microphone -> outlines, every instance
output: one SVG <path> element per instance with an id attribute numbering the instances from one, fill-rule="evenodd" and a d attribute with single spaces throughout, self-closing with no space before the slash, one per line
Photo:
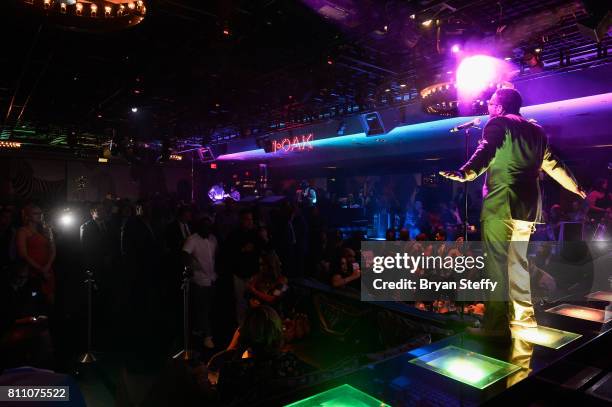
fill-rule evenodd
<path id="1" fill-rule="evenodd" d="M 480 125 L 480 124 L 482 120 L 478 117 L 476 117 L 476 118 L 470 121 L 457 126 L 449 130 L 452 134 L 453 133 L 473 127 Z"/>

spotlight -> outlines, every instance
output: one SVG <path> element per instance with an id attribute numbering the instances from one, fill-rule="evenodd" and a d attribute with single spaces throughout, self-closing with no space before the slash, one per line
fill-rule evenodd
<path id="1" fill-rule="evenodd" d="M 451 52 L 457 54 L 455 53 L 459 53 L 461 50 L 460 46 L 458 44 L 454 44 L 451 48 Z"/>
<path id="2" fill-rule="evenodd" d="M 433 21 L 432 19 L 428 19 L 422 22 L 422 26 L 427 27 L 431 26 L 431 25 Z"/>
<path id="3" fill-rule="evenodd" d="M 73 214 L 69 212 L 66 212 L 59 216 L 59 222 L 62 227 L 67 228 L 71 227 L 75 222 L 75 219 Z"/>
<path id="4" fill-rule="evenodd" d="M 495 83 L 499 81 L 500 72 L 498 60 L 492 57 L 484 55 L 473 55 L 462 60 L 456 72 L 456 81 L 459 91 L 465 95 L 473 95 L 477 94 L 486 88 L 491 83 Z"/>
<path id="5" fill-rule="evenodd" d="M 135 9 L 135 7 L 136 7 L 134 2 L 129 2 L 128 4 L 128 8 L 131 10 Z"/>
<path id="6" fill-rule="evenodd" d="M 97 16 L 97 5 L 94 3 L 92 3 L 90 7 L 91 12 L 91 16 L 93 17 Z"/>
<path id="7" fill-rule="evenodd" d="M 83 3 L 76 3 L 76 15 L 80 16 L 82 13 L 83 7 Z"/>
<path id="8" fill-rule="evenodd" d="M 136 107 L 132 107 L 131 109 L 132 113 L 136 113 L 138 112 L 138 108 Z"/>

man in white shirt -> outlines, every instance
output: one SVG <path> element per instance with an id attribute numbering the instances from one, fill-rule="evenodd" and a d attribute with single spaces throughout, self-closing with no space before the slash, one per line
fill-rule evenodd
<path id="1" fill-rule="evenodd" d="M 210 227 L 211 223 L 209 219 L 203 218 L 197 222 L 195 229 L 195 233 L 188 237 L 183 246 L 183 251 L 186 255 L 186 263 L 193 269 L 193 275 L 190 288 L 192 296 L 193 330 L 194 334 L 203 337 L 205 347 L 210 349 L 214 348 L 214 344 L 212 340 L 212 333 L 209 317 L 214 297 L 214 283 L 217 279 L 217 275 L 215 269 L 215 258 L 218 247 L 216 238 L 210 231 Z"/>

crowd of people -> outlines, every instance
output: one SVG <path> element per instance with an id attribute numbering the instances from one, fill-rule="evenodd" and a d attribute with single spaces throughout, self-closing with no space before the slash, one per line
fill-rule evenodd
<path id="1" fill-rule="evenodd" d="M 276 206 L 242 205 L 229 198 L 219 205 L 194 206 L 159 200 L 133 202 L 110 198 L 98 203 L 82 204 L 80 221 L 70 230 L 68 221 L 50 219 L 40 206 L 30 203 L 18 208 L 8 205 L 0 209 L 0 284 L 1 294 L 0 345 L 8 359 L 3 361 L 4 366 L 34 363 L 51 366 L 58 338 L 54 327 L 68 310 L 57 303 L 65 304 L 70 291 L 64 288 L 70 268 L 80 282 L 86 269 L 93 272 L 96 288 L 94 313 L 99 331 L 117 329 L 123 332 L 119 345 L 99 334 L 98 346 L 120 346 L 126 349 L 141 349 L 143 342 L 156 342 L 150 338 L 165 337 L 156 331 L 163 325 L 168 346 L 182 343 L 182 284 L 188 284 L 190 296 L 190 336 L 196 348 L 211 352 L 224 350 L 236 355 L 220 370 L 219 389 L 230 388 L 229 383 L 255 383 L 261 365 L 255 362 L 259 357 L 268 361 L 266 373 L 273 376 L 301 375 L 310 369 L 280 350 L 290 325 L 298 323 L 301 337 L 309 330 L 292 293 L 291 280 L 300 277 L 314 278 L 336 289 L 359 290 L 361 273 L 361 241 L 366 240 L 366 230 L 355 231 L 349 236 L 328 225 L 328 215 L 312 199 L 300 202 L 284 201 Z M 398 227 L 387 230 L 386 240 L 413 241 L 449 241 L 447 251 L 460 250 L 456 242 L 462 242 L 462 214 L 457 199 L 429 211 L 416 199 L 411 202 Z M 541 240 L 558 240 L 561 222 L 570 221 L 597 224 L 595 233 L 609 233 L 612 216 L 612 196 L 607 190 L 607 181 L 597 181 L 584 203 L 574 202 L 571 211 L 564 213 L 559 205 L 552 206 L 547 214 L 547 224 L 537 230 Z M 539 287 L 554 288 L 555 280 L 545 271 L 548 253 L 543 248 L 534 261 Z M 446 312 L 452 306 L 448 302 L 416 303 L 417 308 Z M 472 304 L 470 312 L 481 313 L 480 304 Z M 71 213 L 78 218 L 78 205 L 71 205 Z M 229 331 L 229 335 L 218 332 L 220 326 Z M 83 309 L 83 301 L 76 306 Z"/>
<path id="2" fill-rule="evenodd" d="M 31 202 L 19 208 L 7 206 L 0 211 L 2 313 L 0 343 L 3 367 L 25 365 L 56 367 L 58 343 L 66 338 L 60 327 L 67 314 L 77 314 L 70 321 L 85 330 L 84 271 L 92 271 L 95 280 L 94 305 L 94 348 L 126 351 L 132 363 L 140 363 L 160 348 L 167 355 L 182 344 L 182 284 L 188 283 L 190 300 L 190 339 L 194 348 L 207 356 L 221 349 L 235 350 L 239 357 L 230 363 L 235 369 L 222 369 L 219 388 L 226 388 L 230 377 L 243 384 L 255 366 L 242 366 L 240 360 L 245 350 L 250 356 L 249 361 L 279 353 L 278 364 L 287 368 L 269 370 L 271 375 L 298 375 L 308 369 L 280 351 L 281 340 L 277 336 L 299 338 L 309 331 L 309 322 L 292 297 L 288 279 L 313 274 L 309 271 L 324 258 L 339 265 L 341 251 L 351 252 L 350 265 L 357 263 L 355 252 L 345 246 L 341 233 L 327 231 L 318 207 L 285 202 L 274 207 L 239 206 L 230 198 L 221 205 L 182 205 L 159 200 L 133 202 L 109 198 L 102 202 L 70 205 L 69 210 L 48 211 Z M 72 351 L 85 350 L 83 341 Z M 73 302 L 69 297 L 81 297 L 80 301 Z M 336 239 L 327 244 L 328 234 Z M 42 354 L 33 355 L 33 349 Z"/>

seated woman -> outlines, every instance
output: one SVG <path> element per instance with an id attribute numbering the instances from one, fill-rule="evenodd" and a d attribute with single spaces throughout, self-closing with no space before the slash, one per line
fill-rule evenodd
<path id="1" fill-rule="evenodd" d="M 344 255 L 337 260 L 332 272 L 331 285 L 335 288 L 350 286 L 357 289 L 360 289 L 360 284 L 359 280 L 361 276 L 361 271 L 358 263 L 354 262 L 349 264 L 349 260 Z"/>
<path id="2" fill-rule="evenodd" d="M 228 350 L 233 351 L 233 358 L 224 362 L 220 369 L 218 380 L 218 390 L 221 399 L 225 401 L 238 398 L 244 402 L 246 398 L 258 399 L 265 396 L 267 392 L 274 392 L 290 385 L 287 379 L 304 375 L 314 369 L 289 352 L 281 351 L 283 341 L 282 322 L 275 310 L 268 306 L 262 305 L 250 309 L 242 325 L 236 332 Z"/>
<path id="3" fill-rule="evenodd" d="M 287 278 L 281 274 L 281 264 L 279 258 L 273 251 L 260 257 L 260 267 L 258 273 L 253 276 L 249 281 L 247 285 L 249 300 L 249 305 L 252 307 L 261 305 L 261 304 L 273 306 L 278 310 L 276 306 L 288 289 L 287 282 Z"/>

